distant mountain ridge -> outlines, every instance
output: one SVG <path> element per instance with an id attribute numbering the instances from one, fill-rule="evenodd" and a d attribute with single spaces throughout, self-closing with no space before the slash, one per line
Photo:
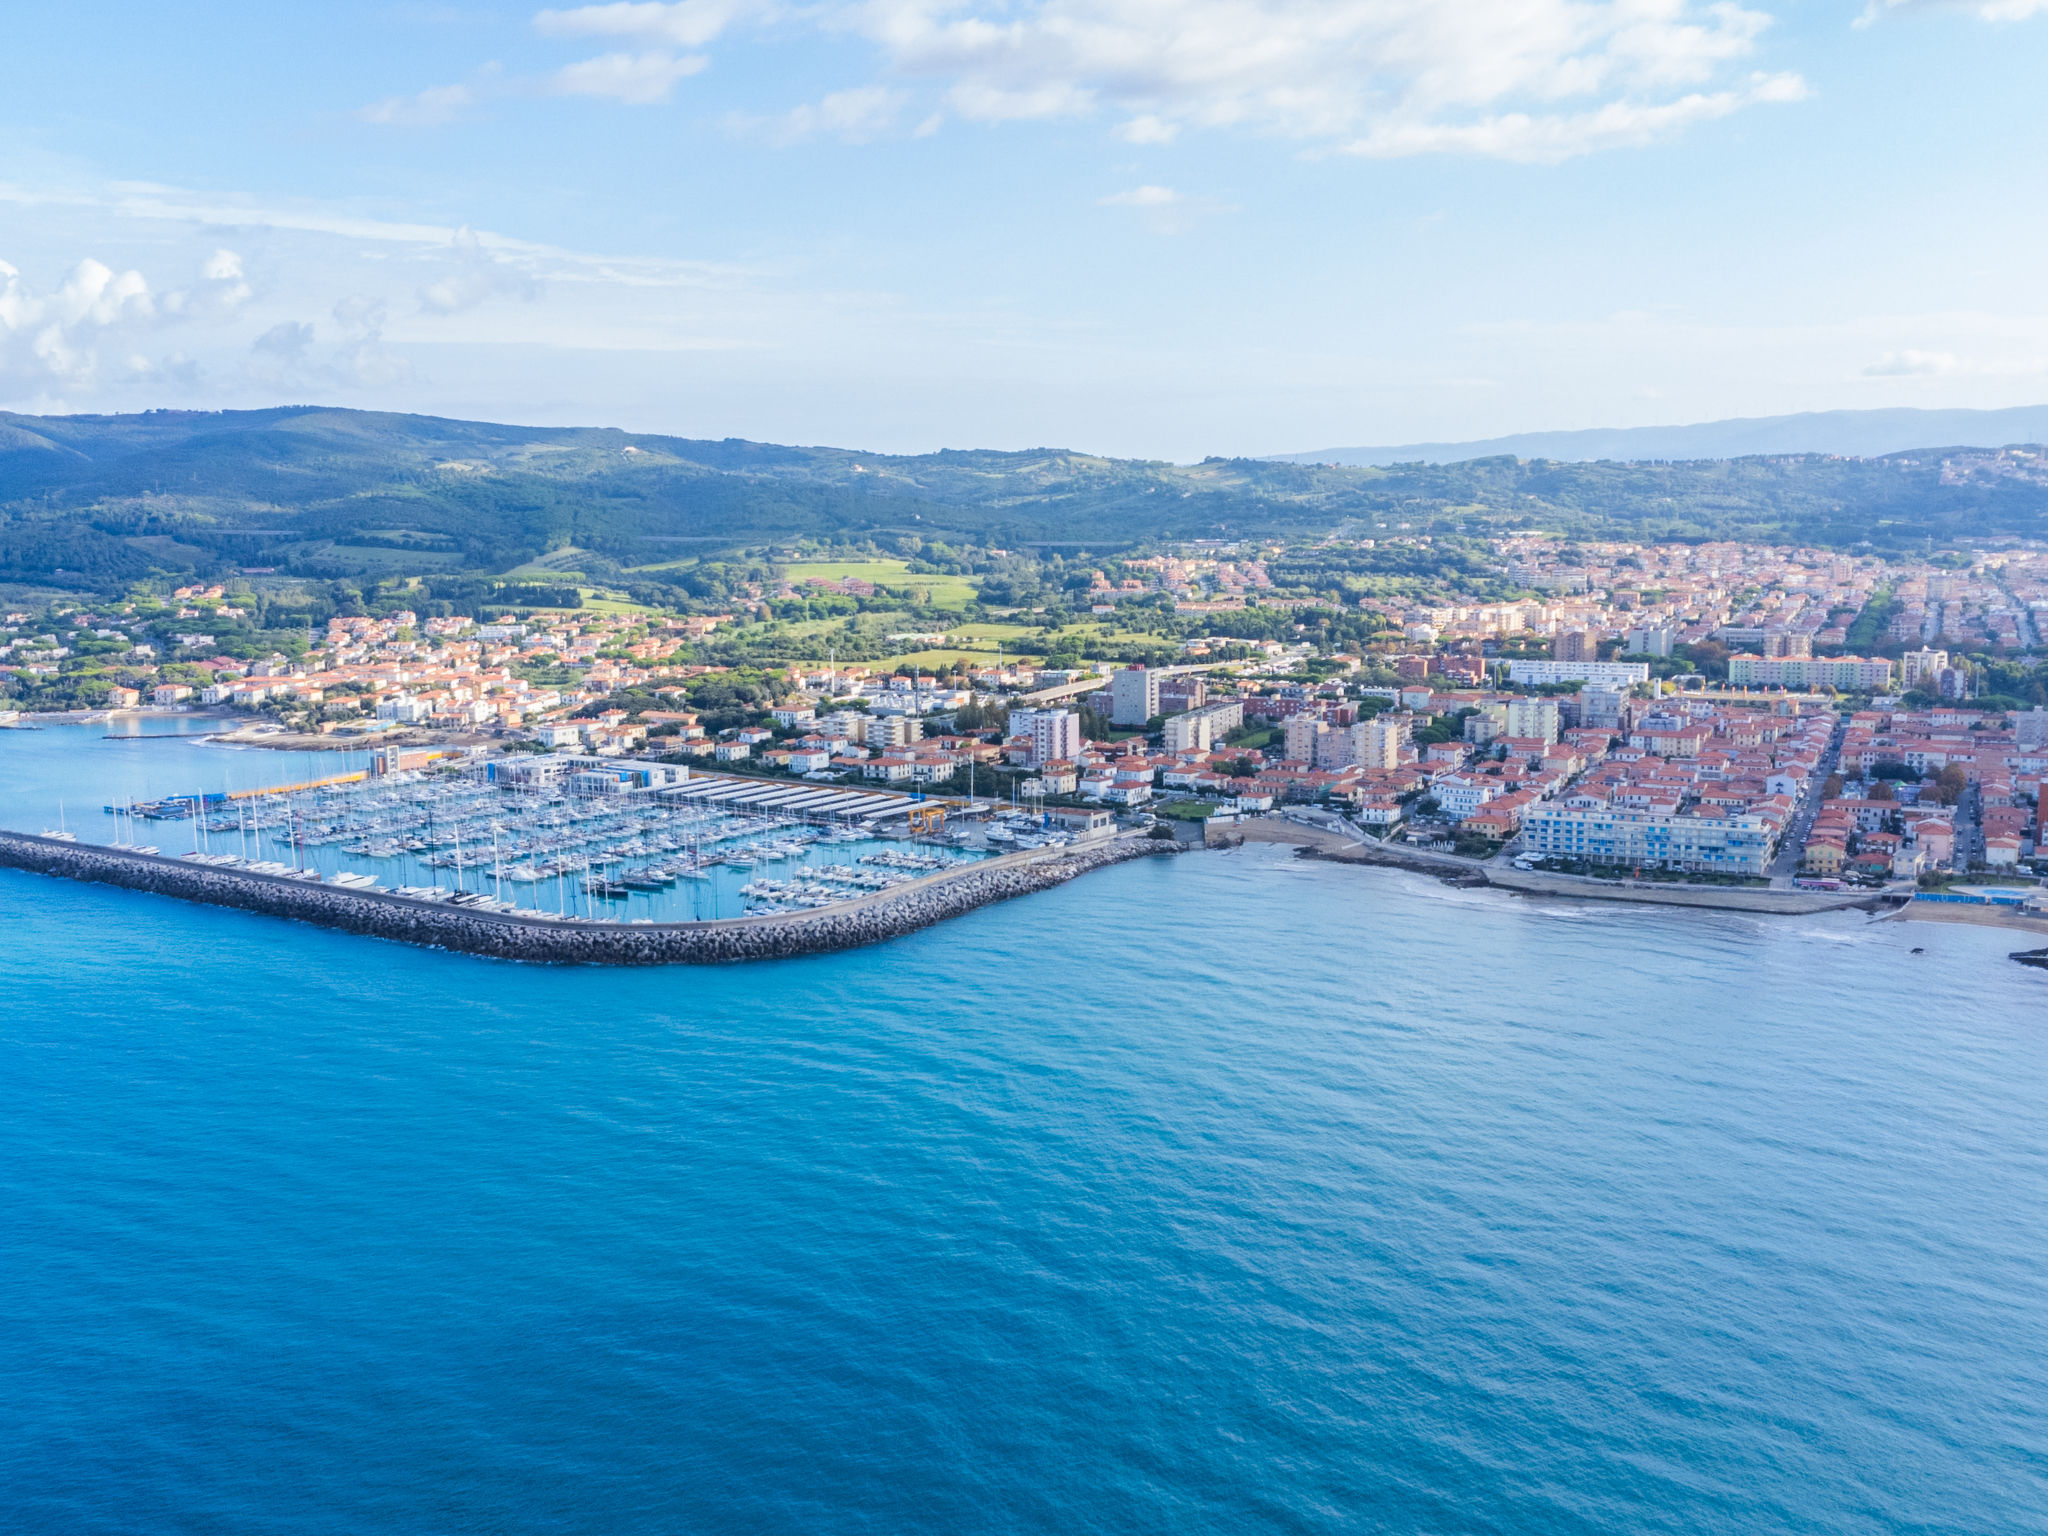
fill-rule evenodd
<path id="1" fill-rule="evenodd" d="M 1924 448 L 1957 447 L 1991 448 L 2048 441 L 2048 404 L 1995 410 L 1897 408 L 1819 412 L 1756 418 L 1738 418 L 1687 425 L 1526 433 L 1484 440 L 1327 449 L 1271 456 L 1275 462 L 1381 467 L 1403 463 L 1454 463 L 1501 455 L 1561 462 L 1704 460 L 1809 453 L 1875 458 Z"/>
<path id="2" fill-rule="evenodd" d="M 1925 552 L 1960 540 L 2048 536 L 2048 452 L 1965 447 L 1876 458 L 1780 453 L 1659 463 L 1477 457 L 1388 468 L 1217 458 L 1192 465 L 1112 459 L 1067 450 L 947 451 L 914 456 L 630 433 L 608 428 L 548 428 L 303 406 L 250 411 L 59 417 L 0 413 L 0 581 L 112 590 L 145 577 L 269 573 L 309 578 L 509 572 L 553 549 L 572 547 L 609 563 L 619 581 L 688 581 L 693 558 L 815 540 L 1101 552 L 1151 543 L 1390 531 L 1434 537 L 1417 577 L 1437 569 L 1454 542 L 1512 529 L 1544 529 L 1577 537 L 1754 539 L 1842 548 Z"/>

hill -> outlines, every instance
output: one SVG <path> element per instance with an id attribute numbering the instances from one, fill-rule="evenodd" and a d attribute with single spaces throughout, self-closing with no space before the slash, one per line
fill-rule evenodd
<path id="1" fill-rule="evenodd" d="M 1940 444 L 1989 448 L 2048 440 L 2048 405 L 1995 410 L 1929 410 L 1902 408 L 1809 413 L 1670 426 L 1529 433 L 1483 440 L 1327 449 L 1277 456 L 1281 462 L 1376 466 L 1421 462 L 1452 463 L 1499 455 L 1570 462 L 1728 459 L 1748 456 L 1819 454 L 1876 458 Z"/>
<path id="2" fill-rule="evenodd" d="M 1398 529 L 1482 532 L 1535 526 L 1583 536 L 1777 539 L 1852 548 L 1919 549 L 1976 537 L 2041 535 L 2048 506 L 2048 461 L 2036 450 L 1917 452 L 1870 459 L 1777 455 L 1673 464 L 1573 463 L 1500 457 L 1384 468 L 1212 459 L 1193 465 L 1110 459 L 1059 449 L 887 456 L 834 448 L 686 439 L 597 428 L 543 428 L 297 406 L 244 412 L 45 417 L 0 414 L 0 579 L 100 588 L 147 576 L 270 568 L 298 575 L 504 572 L 569 545 L 624 568 L 670 566 L 690 557 L 806 539 L 857 541 L 880 535 L 1010 548 L 1114 549 L 1163 540 Z"/>

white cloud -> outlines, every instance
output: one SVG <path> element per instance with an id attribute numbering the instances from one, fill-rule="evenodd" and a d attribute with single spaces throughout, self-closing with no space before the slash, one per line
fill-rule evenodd
<path id="1" fill-rule="evenodd" d="M 681 0 L 677 3 L 658 3 L 648 0 L 644 3 L 616 3 L 584 6 L 566 10 L 544 9 L 534 17 L 534 27 L 544 35 L 625 37 L 648 43 L 697 49 L 714 39 L 742 14 L 764 8 L 744 0 Z"/>
<path id="2" fill-rule="evenodd" d="M 450 315 L 471 309 L 494 297 L 507 294 L 532 299 L 539 287 L 532 277 L 508 260 L 487 250 L 478 235 L 466 226 L 455 231 L 448 243 L 454 267 L 419 291 L 421 309 L 436 315 Z M 359 319 L 368 320 L 369 310 L 359 311 Z"/>
<path id="3" fill-rule="evenodd" d="M 200 280 L 188 288 L 171 291 L 164 295 L 161 307 L 166 315 L 213 321 L 229 319 L 251 299 L 253 290 L 245 278 L 241 257 L 231 249 L 216 249 L 202 266 Z"/>
<path id="4" fill-rule="evenodd" d="M 1961 360 L 1953 353 L 1906 349 L 1886 353 L 1878 360 L 1862 369 L 1865 377 L 1935 377 L 1953 374 L 1961 368 Z"/>
<path id="5" fill-rule="evenodd" d="M 1655 105 L 1616 101 L 1584 114 L 1510 113 L 1463 123 L 1386 122 L 1363 137 L 1341 145 L 1342 152 L 1370 158 L 1394 158 L 1429 153 L 1466 153 L 1516 161 L 1553 163 L 1587 153 L 1657 142 L 1692 124 L 1723 118 L 1751 104 L 1801 101 L 1806 95 L 1805 83 L 1796 75 L 1759 76 L 1740 90 L 1693 94 Z"/>
<path id="6" fill-rule="evenodd" d="M 551 76 L 550 89 L 558 94 L 606 97 L 631 105 L 651 105 L 665 101 L 678 81 L 705 68 L 709 60 L 703 55 L 674 56 L 665 52 L 631 53 L 613 52 L 568 65 Z"/>
<path id="7" fill-rule="evenodd" d="M 2008 22 L 2025 20 L 2040 14 L 2048 14 L 2048 0 L 1868 0 L 1865 11 L 1858 19 L 1858 25 L 1869 25 L 1890 12 L 1904 10 L 1966 10 L 1987 21 Z"/>
<path id="8" fill-rule="evenodd" d="M 1136 145 L 1166 145 L 1189 129 L 1246 129 L 1378 157 L 1453 152 L 1541 162 L 1656 140 L 1757 104 L 1799 101 L 1806 87 L 1795 74 L 1735 72 L 1752 57 L 1772 18 L 1735 0 L 828 0 L 810 7 L 779 8 L 772 0 L 624 0 L 536 13 L 532 23 L 542 36 L 614 38 L 627 46 L 559 69 L 543 88 L 643 105 L 669 100 L 676 82 L 708 66 L 703 50 L 739 24 L 781 18 L 870 39 L 898 79 L 928 81 L 939 99 L 917 132 L 935 131 L 943 113 L 989 123 L 1118 115 L 1115 136 Z M 785 143 L 830 134 L 853 142 L 881 135 L 910 99 L 901 90 L 871 83 L 776 116 L 731 115 L 728 126 Z M 378 123 L 443 122 L 475 100 L 470 87 L 450 86 L 375 103 L 361 114 Z M 1983 15 L 2017 16 L 2048 7 L 2048 0 L 1970 0 Z M 1873 0 L 1882 7 L 1923 0 Z"/>
<path id="9" fill-rule="evenodd" d="M 1134 188 L 1098 199 L 1098 206 L 1118 206 L 1142 208 L 1155 208 L 1175 204 L 1182 201 L 1181 195 L 1172 188 L 1158 185 L 1142 185 Z"/>
<path id="10" fill-rule="evenodd" d="M 304 322 L 284 321 L 274 325 L 257 337 L 252 344 L 252 351 L 289 362 L 301 361 L 316 338 L 313 326 Z"/>
<path id="11" fill-rule="evenodd" d="M 90 387 L 106 363 L 134 374 L 139 353 L 133 350 L 136 340 L 162 325 L 226 313 L 248 295 L 235 253 L 220 250 L 204 265 L 199 285 L 157 298 L 140 270 L 117 271 L 92 256 L 79 261 L 56 290 L 38 294 L 13 265 L 0 260 L 0 381 L 12 389 Z"/>
<path id="12" fill-rule="evenodd" d="M 380 336 L 388 317 L 387 307 L 383 301 L 370 294 L 354 293 L 345 296 L 334 304 L 332 314 L 335 321 L 344 331 L 374 339 Z"/>
<path id="13" fill-rule="evenodd" d="M 367 123 L 388 126 L 437 126 L 451 121 L 476 102 L 476 96 L 470 87 L 462 83 L 428 88 L 412 95 L 388 97 L 359 109 L 357 116 Z"/>
<path id="14" fill-rule="evenodd" d="M 909 95 L 901 90 L 871 85 L 830 94 L 814 105 L 807 104 L 775 117 L 756 118 L 735 114 L 727 119 L 727 127 L 736 132 L 763 137 L 773 143 L 787 145 L 821 135 L 833 136 L 847 143 L 867 143 L 890 130 Z"/>
<path id="15" fill-rule="evenodd" d="M 1298 139 L 1342 142 L 1355 152 L 1381 155 L 1452 151 L 1543 160 L 1656 137 L 1754 103 L 1796 100 L 1804 86 L 1793 76 L 1769 74 L 1737 86 L 1725 76 L 1752 55 L 1770 17 L 1737 4 L 1668 0 L 1188 0 L 868 0 L 852 13 L 859 28 L 883 47 L 898 74 L 944 82 L 947 104 L 961 116 L 988 121 L 1085 116 L 1110 109 L 1127 116 L 1117 133 L 1130 142 L 1162 143 L 1186 128 L 1244 128 Z"/>
<path id="16" fill-rule="evenodd" d="M 1238 211 L 1235 206 L 1207 197 L 1190 197 L 1173 188 L 1155 184 L 1145 184 L 1099 198 L 1096 206 L 1136 209 L 1144 215 L 1146 225 L 1153 234 L 1168 236 L 1189 233 L 1201 219 L 1213 215 Z"/>
<path id="17" fill-rule="evenodd" d="M 1148 113 L 1131 119 L 1115 129 L 1117 136 L 1132 144 L 1167 144 L 1177 138 L 1180 131 L 1178 124 Z"/>

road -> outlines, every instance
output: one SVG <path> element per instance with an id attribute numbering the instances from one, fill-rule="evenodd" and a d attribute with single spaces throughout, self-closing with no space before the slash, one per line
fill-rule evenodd
<path id="1" fill-rule="evenodd" d="M 1981 819 L 1982 807 L 1982 792 L 1980 783 L 1973 781 L 1966 786 L 1954 809 L 1955 848 L 1953 864 L 1957 871 L 1967 871 L 1984 863 L 1985 850 Z"/>
<path id="2" fill-rule="evenodd" d="M 1807 835 L 1820 806 L 1826 781 L 1836 771 L 1846 730 L 1846 719 L 1839 717 L 1820 764 L 1806 782 L 1799 801 L 1769 871 L 1771 889 L 1789 890 L 1802 858 Z"/>

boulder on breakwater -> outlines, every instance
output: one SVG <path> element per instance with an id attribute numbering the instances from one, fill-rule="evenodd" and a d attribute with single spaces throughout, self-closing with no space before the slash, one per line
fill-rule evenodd
<path id="1" fill-rule="evenodd" d="M 1052 888 L 1083 873 L 1134 858 L 1175 851 L 1171 842 L 1121 837 L 1086 846 L 1012 854 L 964 865 L 821 910 L 745 918 L 670 924 L 563 921 L 527 914 L 480 911 L 409 898 L 21 833 L 0 832 L 0 865 L 281 917 L 377 937 L 503 959 L 562 964 L 636 965 L 713 963 L 790 957 L 859 947 L 905 934 L 988 904 Z"/>

